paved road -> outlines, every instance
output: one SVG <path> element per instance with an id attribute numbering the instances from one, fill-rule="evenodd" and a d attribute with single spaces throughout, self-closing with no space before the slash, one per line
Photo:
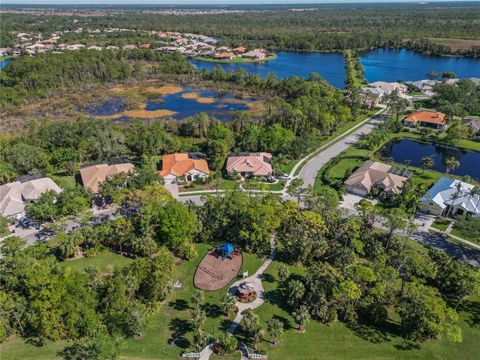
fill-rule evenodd
<path id="1" fill-rule="evenodd" d="M 331 146 L 328 147 L 313 158 L 303 167 L 298 176 L 300 178 L 304 181 L 305 186 L 313 186 L 318 172 L 327 162 L 341 153 L 360 140 L 362 136 L 371 132 L 374 127 L 382 123 L 385 115 L 377 115 L 372 118 L 372 120 L 354 131 L 345 138 L 340 140 Z"/>

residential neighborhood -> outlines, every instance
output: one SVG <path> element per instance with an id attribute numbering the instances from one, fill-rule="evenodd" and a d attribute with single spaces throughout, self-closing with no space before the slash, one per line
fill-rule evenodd
<path id="1" fill-rule="evenodd" d="M 247 4 L 221 0 L 208 5 L 189 0 L 164 4 L 102 1 L 90 5 L 77 0 L 63 4 L 16 1 L 0 4 L 0 360 L 234 360 L 371 360 L 425 359 L 448 360 L 477 360 L 480 349 L 480 39 L 480 3 L 473 1 L 384 2 L 320 1 L 278 4 L 263 0 Z"/>

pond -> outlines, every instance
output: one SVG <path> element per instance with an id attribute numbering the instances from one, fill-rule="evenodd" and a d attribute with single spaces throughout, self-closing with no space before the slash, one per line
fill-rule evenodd
<path id="1" fill-rule="evenodd" d="M 360 54 L 360 60 L 365 69 L 365 76 L 369 82 L 384 81 L 390 82 L 399 80 L 410 81 L 425 79 L 427 73 L 433 70 L 439 72 L 452 71 L 459 77 L 480 77 L 480 59 L 452 57 L 426 56 L 409 50 L 378 49 Z M 226 64 L 192 60 L 190 61 L 200 70 L 204 69 L 211 70 L 220 65 L 224 71 L 234 71 L 240 68 L 263 77 L 271 73 L 282 79 L 290 76 L 307 77 L 314 72 L 319 74 L 332 85 L 339 88 L 344 89 L 345 73 L 342 53 L 296 52 L 285 51 L 277 53 L 277 59 L 261 63 L 232 63 Z"/>
<path id="2" fill-rule="evenodd" d="M 159 118 L 166 118 L 180 120 L 197 114 L 203 112 L 210 116 L 222 121 L 226 121 L 231 120 L 236 111 L 258 111 L 263 109 L 263 101 L 253 99 L 252 97 L 237 95 L 230 93 L 222 93 L 208 89 L 183 88 L 175 86 L 169 86 L 170 92 L 160 96 L 150 96 L 146 101 L 142 103 L 135 109 L 126 109 L 124 97 L 113 97 L 103 102 L 97 104 L 80 107 L 79 110 L 94 116 L 107 117 L 115 121 L 128 121 L 134 118 L 148 119 Z M 162 91 L 162 86 L 158 90 Z"/>
<path id="3" fill-rule="evenodd" d="M 460 166 L 450 173 L 461 176 L 467 175 L 480 182 L 480 152 L 454 147 L 422 142 L 410 139 L 397 139 L 389 142 L 380 150 L 380 155 L 385 159 L 389 158 L 396 162 L 401 164 L 410 161 L 410 165 L 421 168 L 421 159 L 426 156 L 431 156 L 434 161 L 434 165 L 432 169 L 441 172 L 446 172 L 445 160 L 453 156 L 460 162 Z"/>
<path id="4" fill-rule="evenodd" d="M 399 80 L 412 81 L 426 79 L 426 74 L 431 71 L 435 71 L 439 73 L 446 71 L 453 71 L 459 78 L 474 77 L 480 77 L 480 59 L 460 57 L 432 56 L 426 56 L 413 51 L 403 49 L 399 50 L 389 49 L 377 49 L 360 55 L 360 61 L 365 70 L 365 77 L 369 82 L 382 81 L 391 82 Z"/>
<path id="5" fill-rule="evenodd" d="M 217 66 L 221 66 L 224 71 L 235 71 L 241 68 L 247 72 L 257 74 L 263 78 L 270 73 L 274 74 L 279 78 L 283 79 L 291 76 L 308 77 L 311 73 L 315 72 L 319 74 L 332 85 L 339 88 L 344 88 L 345 75 L 343 53 L 296 52 L 286 51 L 276 53 L 276 59 L 264 62 L 246 63 L 216 63 L 197 60 L 192 59 L 191 62 L 200 70 L 206 69 L 211 71 Z"/>
<path id="6" fill-rule="evenodd" d="M 0 62 L 0 70 L 1 70 L 9 64 L 12 60 L 11 58 L 4 58 L 6 59 L 1 59 Z"/>

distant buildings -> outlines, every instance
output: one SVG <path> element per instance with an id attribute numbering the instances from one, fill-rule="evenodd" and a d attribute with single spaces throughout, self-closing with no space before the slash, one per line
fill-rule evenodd
<path id="1" fill-rule="evenodd" d="M 216 53 L 214 56 L 215 59 L 230 60 L 236 57 L 236 55 L 234 53 L 230 52 L 222 52 L 220 53 Z"/>
<path id="2" fill-rule="evenodd" d="M 99 192 L 104 181 L 113 176 L 120 173 L 126 173 L 130 172 L 134 170 L 134 165 L 128 162 L 122 162 L 124 163 L 112 164 L 98 164 L 84 167 L 80 169 L 80 174 L 82 181 L 84 187 L 90 189 L 94 194 Z"/>
<path id="3" fill-rule="evenodd" d="M 362 87 L 360 92 L 362 96 L 364 104 L 369 107 L 377 107 L 384 101 L 384 97 L 394 92 L 397 92 L 399 96 L 405 98 L 410 98 L 406 95 L 408 88 L 406 85 L 396 82 L 389 83 L 381 81 L 376 82 L 370 83 L 366 86 Z"/>
<path id="4" fill-rule="evenodd" d="M 418 111 L 411 114 L 406 117 L 403 121 L 404 125 L 409 126 L 419 126 L 433 128 L 439 130 L 445 130 L 447 127 L 446 114 L 440 112 L 426 111 Z"/>
<path id="5" fill-rule="evenodd" d="M 474 195 L 472 192 L 474 185 L 447 177 L 443 177 L 433 185 L 425 195 L 420 199 L 421 203 L 420 210 L 425 213 L 440 216 L 464 215 L 469 214 L 475 217 L 480 217 L 480 195 Z"/>
<path id="6" fill-rule="evenodd" d="M 271 164 L 272 155 L 269 153 L 260 152 L 262 153 L 251 153 L 235 155 L 229 156 L 227 160 L 226 169 L 227 173 L 230 174 L 236 173 L 241 175 L 243 177 L 250 177 L 271 176 L 273 172 Z"/>
<path id="7" fill-rule="evenodd" d="M 63 190 L 51 179 L 47 177 L 40 177 L 38 178 L 33 178 L 29 180 L 12 182 L 0 186 L 0 214 L 3 216 L 13 218 L 18 220 L 25 215 L 25 202 L 38 200 L 42 194 L 48 191 L 52 191 L 59 193 Z"/>
<path id="8" fill-rule="evenodd" d="M 401 173 L 398 168 L 393 168 L 389 165 L 368 160 L 345 181 L 346 190 L 353 194 L 365 197 L 369 194 L 373 187 L 377 187 L 390 194 L 400 194 L 406 181 L 411 174 L 408 172 Z"/>
<path id="9" fill-rule="evenodd" d="M 194 181 L 198 179 L 207 179 L 210 172 L 206 159 L 196 159 L 192 158 L 186 153 L 175 153 L 173 154 L 164 155 L 162 159 L 162 169 L 159 173 L 163 178 L 166 184 L 177 183 L 182 177 L 188 182 Z"/>

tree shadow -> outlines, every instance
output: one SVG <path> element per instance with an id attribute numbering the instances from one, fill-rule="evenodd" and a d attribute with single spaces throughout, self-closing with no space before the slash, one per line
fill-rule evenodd
<path id="1" fill-rule="evenodd" d="M 223 312 L 220 306 L 216 304 L 207 303 L 203 305 L 203 309 L 204 309 L 207 316 L 207 317 L 216 318 L 223 315 Z"/>
<path id="2" fill-rule="evenodd" d="M 39 337 L 31 337 L 27 339 L 24 341 L 28 344 L 32 345 L 36 347 L 41 347 L 45 344 L 45 340 L 43 338 Z"/>
<path id="3" fill-rule="evenodd" d="M 265 272 L 262 276 L 262 281 L 270 283 L 274 283 L 276 279 L 275 278 L 273 275 L 266 273 Z"/>
<path id="4" fill-rule="evenodd" d="M 420 345 L 419 344 L 412 341 L 406 340 L 405 339 L 402 343 L 394 345 L 394 349 L 395 348 L 398 350 L 404 351 L 413 350 L 418 350 L 420 349 Z"/>
<path id="5" fill-rule="evenodd" d="M 174 344 L 179 347 L 183 349 L 187 348 L 191 345 L 189 340 L 185 336 L 188 332 L 192 330 L 192 327 L 188 320 L 182 319 L 178 318 L 172 319 L 170 323 L 169 328 L 172 332 L 169 340 L 169 344 L 172 345 Z"/>
<path id="6" fill-rule="evenodd" d="M 230 326 L 233 322 L 231 319 L 225 319 L 221 321 L 219 328 L 220 330 L 225 332 Z"/>
<path id="7" fill-rule="evenodd" d="M 357 323 L 351 322 L 353 323 L 346 323 L 346 326 L 359 337 L 363 339 L 372 343 L 377 344 L 387 342 L 391 340 L 387 333 L 371 326 L 365 324 Z"/>
<path id="8" fill-rule="evenodd" d="M 172 301 L 168 303 L 169 306 L 175 310 L 182 311 L 189 309 L 190 307 L 187 301 L 183 299 L 177 299 L 174 301 Z"/>

